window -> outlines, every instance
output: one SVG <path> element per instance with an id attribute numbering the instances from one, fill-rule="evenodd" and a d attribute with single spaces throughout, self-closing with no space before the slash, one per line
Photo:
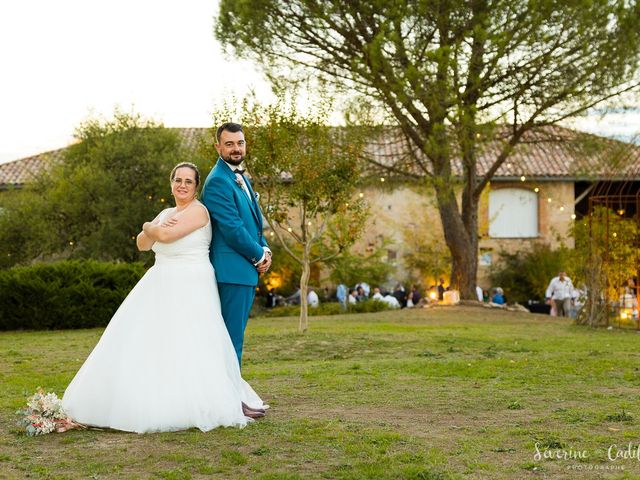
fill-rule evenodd
<path id="1" fill-rule="evenodd" d="M 514 188 L 505 188 L 491 191 L 489 197 L 489 235 L 494 238 L 530 238 L 538 236 L 538 201 L 537 194 L 529 190 Z"/>
<path id="2" fill-rule="evenodd" d="M 480 266 L 491 266 L 493 262 L 493 251 L 490 249 L 486 249 L 480 248 L 479 265 Z"/>

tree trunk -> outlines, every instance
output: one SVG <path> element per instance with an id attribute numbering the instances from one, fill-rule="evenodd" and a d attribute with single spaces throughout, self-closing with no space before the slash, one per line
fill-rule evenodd
<path id="1" fill-rule="evenodd" d="M 460 291 L 461 299 L 476 299 L 477 251 L 478 247 L 477 236 L 477 202 L 470 201 L 466 206 L 464 219 L 460 213 L 453 189 L 450 185 L 445 185 L 437 183 L 435 188 L 437 201 L 446 243 L 450 250 L 452 257 L 452 268 L 451 285 Z M 465 220 L 473 225 L 467 226 Z"/>
<path id="2" fill-rule="evenodd" d="M 462 221 L 465 231 L 468 244 L 465 251 L 465 260 L 457 265 L 455 261 L 452 268 L 452 276 L 459 279 L 460 291 L 461 297 L 468 300 L 477 300 L 478 298 L 476 291 L 478 271 L 478 199 L 470 198 L 467 204 L 463 200 L 462 211 Z"/>
<path id="3" fill-rule="evenodd" d="M 300 279 L 300 307 L 299 330 L 300 333 L 304 333 L 308 327 L 308 297 L 307 299 L 308 282 L 310 275 L 310 259 L 309 252 L 310 248 L 307 244 L 303 245 L 302 273 Z"/>

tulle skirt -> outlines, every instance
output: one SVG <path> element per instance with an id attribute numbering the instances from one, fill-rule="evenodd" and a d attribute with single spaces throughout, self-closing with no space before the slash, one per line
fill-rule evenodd
<path id="1" fill-rule="evenodd" d="M 82 424 L 135 432 L 177 431 L 194 427 L 207 431 L 220 426 L 244 426 L 251 420 L 243 415 L 241 401 L 253 407 L 264 408 L 262 400 L 241 377 L 237 357 L 222 318 L 213 268 L 206 257 L 206 261 L 183 262 L 178 260 L 157 261 L 133 289 L 114 315 L 98 343 L 66 390 L 62 404 L 71 418 Z"/>

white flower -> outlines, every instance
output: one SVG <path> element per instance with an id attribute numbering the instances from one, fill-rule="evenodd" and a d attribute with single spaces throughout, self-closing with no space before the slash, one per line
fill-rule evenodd
<path id="1" fill-rule="evenodd" d="M 63 408 L 61 399 L 58 398 L 56 394 L 51 392 L 46 394 L 40 387 L 37 392 L 27 400 L 27 409 L 16 412 L 24 417 L 17 424 L 26 428 L 27 435 L 38 435 L 50 433 L 56 430 L 59 425 L 69 424 L 73 424 L 69 418 Z"/>

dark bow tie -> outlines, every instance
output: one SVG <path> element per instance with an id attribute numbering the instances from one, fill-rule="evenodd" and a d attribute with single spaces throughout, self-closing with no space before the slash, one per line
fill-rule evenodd
<path id="1" fill-rule="evenodd" d="M 241 169 L 236 169 L 235 168 L 234 173 L 242 175 L 244 174 L 245 170 Z"/>

